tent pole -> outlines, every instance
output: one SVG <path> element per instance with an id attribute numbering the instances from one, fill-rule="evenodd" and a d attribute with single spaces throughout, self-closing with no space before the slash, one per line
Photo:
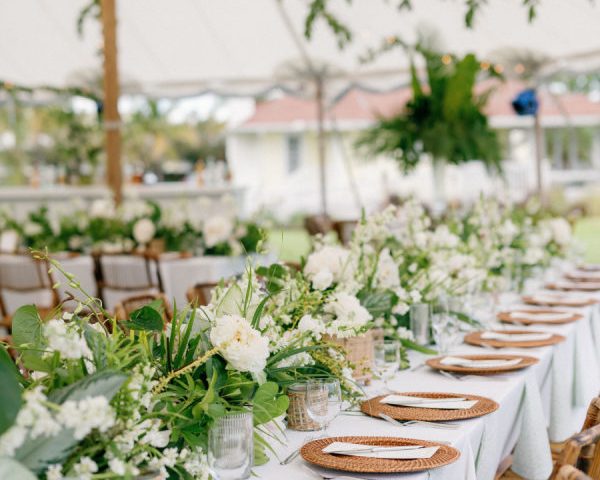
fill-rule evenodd
<path id="1" fill-rule="evenodd" d="M 543 183 L 542 172 L 543 152 L 543 144 L 542 131 L 539 112 L 536 112 L 534 116 L 534 126 L 536 166 L 536 184 L 538 197 L 541 203 L 545 204 L 544 192 Z"/>
<path id="2" fill-rule="evenodd" d="M 325 217 L 327 214 L 326 180 L 326 137 L 324 127 L 324 113 L 325 107 L 324 105 L 323 78 L 319 75 L 315 77 L 317 112 L 317 143 L 318 151 L 319 173 L 321 204 L 321 214 Z"/>
<path id="3" fill-rule="evenodd" d="M 121 143 L 120 118 L 118 109 L 119 89 L 119 79 L 118 72 L 116 32 L 116 0 L 101 0 L 101 13 L 103 32 L 104 74 L 103 123 L 106 134 L 105 144 L 106 154 L 106 168 L 107 182 L 114 195 L 115 202 L 119 204 L 122 199 L 122 190 Z"/>

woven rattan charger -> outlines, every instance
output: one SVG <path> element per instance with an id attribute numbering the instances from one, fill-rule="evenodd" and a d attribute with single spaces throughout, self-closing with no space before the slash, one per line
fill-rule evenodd
<path id="1" fill-rule="evenodd" d="M 528 318 L 517 317 L 512 315 L 512 312 L 502 312 L 497 314 L 497 318 L 504 323 L 528 325 L 539 324 L 547 325 L 572 323 L 583 318 L 581 314 L 573 313 L 570 317 L 560 320 L 545 320 L 541 319 L 539 320 Z M 543 314 L 551 314 L 570 313 L 565 311 L 550 309 L 539 309 L 535 310 L 531 309 L 520 309 L 521 312 L 534 315 L 538 313 Z"/>
<path id="2" fill-rule="evenodd" d="M 367 473 L 407 473 L 427 470 L 447 465 L 457 460 L 460 456 L 460 452 L 452 447 L 422 440 L 388 437 L 348 436 L 344 437 L 330 437 L 316 440 L 309 442 L 303 446 L 300 452 L 303 459 L 315 465 L 331 469 L 350 472 Z M 372 458 L 325 453 L 321 450 L 333 442 L 343 442 L 376 446 L 399 446 L 420 445 L 428 447 L 435 446 L 439 447 L 437 451 L 430 459 L 412 459 L 408 460 Z"/>
<path id="3" fill-rule="evenodd" d="M 397 394 L 401 395 L 435 399 L 442 398 L 464 398 L 468 400 L 477 400 L 477 403 L 468 409 L 461 409 L 451 410 L 447 409 L 425 408 L 385 404 L 380 402 L 387 395 L 377 396 L 366 401 L 361 404 L 361 411 L 367 415 L 377 417 L 382 413 L 386 414 L 397 420 L 404 421 L 416 420 L 417 421 L 445 421 L 460 420 L 474 418 L 486 415 L 498 409 L 499 405 L 494 401 L 488 398 L 476 395 L 451 393 L 427 392 L 402 392 Z"/>
<path id="4" fill-rule="evenodd" d="M 552 345 L 559 343 L 565 340 L 565 337 L 555 334 L 548 338 L 543 340 L 517 341 L 509 341 L 494 339 L 485 339 L 481 336 L 486 332 L 472 332 L 464 337 L 464 342 L 472 345 L 481 346 L 487 346 L 495 348 L 534 348 Z M 494 333 L 527 334 L 541 334 L 545 332 L 522 330 L 512 330 L 508 331 L 498 330 L 493 330 Z"/>
<path id="5" fill-rule="evenodd" d="M 600 286 L 597 285 L 598 282 L 584 282 L 577 282 L 569 285 L 550 283 L 545 286 L 550 290 L 567 291 L 577 291 L 592 292 L 596 292 L 600 291 Z"/>
<path id="6" fill-rule="evenodd" d="M 568 302 L 563 301 L 559 298 L 552 300 L 540 301 L 534 296 L 523 296 L 523 301 L 528 304 L 533 305 L 545 306 L 552 307 L 566 307 L 573 308 L 589 306 L 597 303 L 597 301 L 593 299 L 585 299 L 580 302 Z"/>
<path id="7" fill-rule="evenodd" d="M 427 365 L 434 369 L 453 373 L 475 375 L 490 375 L 501 374 L 522 369 L 538 363 L 538 359 L 530 356 L 499 354 L 484 354 L 480 355 L 460 355 L 458 357 L 473 360 L 507 360 L 520 359 L 521 361 L 515 365 L 509 365 L 490 368 L 474 368 L 452 365 L 445 365 L 440 362 L 446 357 L 437 357 L 426 361 Z"/>

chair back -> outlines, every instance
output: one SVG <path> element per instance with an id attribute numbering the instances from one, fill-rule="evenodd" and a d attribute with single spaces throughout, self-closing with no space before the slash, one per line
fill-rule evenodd
<path id="1" fill-rule="evenodd" d="M 128 320 L 132 312 L 156 300 L 160 300 L 162 302 L 163 310 L 163 316 L 166 322 L 170 322 L 172 318 L 172 314 L 169 302 L 165 295 L 161 293 L 155 294 L 146 294 L 133 296 L 122 300 L 115 306 L 115 315 L 118 320 Z"/>
<path id="2" fill-rule="evenodd" d="M 333 227 L 336 232 L 338 236 L 339 242 L 345 245 L 349 243 L 351 239 L 357 224 L 357 220 L 341 220 L 333 222 Z"/>
<path id="3" fill-rule="evenodd" d="M 592 477 L 587 475 L 577 468 L 570 465 L 563 465 L 557 472 L 556 480 L 593 480 Z"/>
<path id="4" fill-rule="evenodd" d="M 0 254 L 0 313 L 4 316 L 10 315 L 6 309 L 2 294 L 8 292 L 32 295 L 31 303 L 35 304 L 41 290 L 45 290 L 50 292 L 50 305 L 36 305 L 48 308 L 52 308 L 58 305 L 58 295 L 55 289 L 52 288 L 53 282 L 49 270 L 49 265 L 47 261 L 34 258 L 28 254 Z"/>
<path id="5" fill-rule="evenodd" d="M 192 304 L 198 306 L 205 306 L 209 304 L 211 299 L 211 291 L 218 285 L 215 283 L 199 283 L 187 289 L 186 294 L 187 300 Z"/>
<path id="6" fill-rule="evenodd" d="M 325 215 L 314 215 L 305 217 L 305 227 L 309 234 L 312 236 L 319 234 L 326 234 L 334 229 L 333 223 L 329 217 Z"/>
<path id="7" fill-rule="evenodd" d="M 102 254 L 99 258 L 100 274 L 101 284 L 102 288 L 109 288 L 114 290 L 131 291 L 153 288 L 158 288 L 159 284 L 156 264 L 156 260 L 148 256 L 141 254 Z"/>
<path id="8" fill-rule="evenodd" d="M 600 479 L 600 448 L 598 448 L 598 443 L 600 439 L 600 424 L 592 427 L 572 436 L 566 443 L 556 462 L 551 479 L 558 479 L 558 473 L 564 465 L 568 465 L 579 468 L 593 479 Z"/>

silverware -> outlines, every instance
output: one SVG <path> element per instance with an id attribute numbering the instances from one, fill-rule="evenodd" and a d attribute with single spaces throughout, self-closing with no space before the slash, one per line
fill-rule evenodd
<path id="1" fill-rule="evenodd" d="M 314 476 L 322 480 L 366 480 L 359 477 L 353 477 L 341 475 L 342 476 L 331 474 L 325 474 L 321 473 L 306 465 L 303 465 L 304 469 L 310 472 Z"/>
<path id="2" fill-rule="evenodd" d="M 465 376 L 451 373 L 447 371 L 442 370 L 438 370 L 439 373 L 444 376 L 451 379 L 458 380 L 464 380 Z"/>
<path id="3" fill-rule="evenodd" d="M 395 419 L 384 413 L 380 413 L 379 417 L 388 422 L 398 426 L 424 425 L 432 428 L 447 429 L 454 430 L 460 428 L 460 426 L 455 424 L 443 423 L 430 422 L 426 421 L 416 420 L 400 421 Z"/>
<path id="4" fill-rule="evenodd" d="M 300 452 L 300 448 L 298 448 L 289 455 L 284 459 L 281 462 L 280 460 L 280 465 L 287 465 L 293 461 L 298 456 Z"/>

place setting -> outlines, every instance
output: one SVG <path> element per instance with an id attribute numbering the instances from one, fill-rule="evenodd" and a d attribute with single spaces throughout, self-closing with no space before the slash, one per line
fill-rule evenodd
<path id="1" fill-rule="evenodd" d="M 517 371 L 538 363 L 538 359 L 534 357 L 521 355 L 497 354 L 458 354 L 455 356 L 442 356 L 426 360 L 426 364 L 431 368 L 446 376 L 457 379 L 461 379 L 471 375 L 482 376 L 488 376 Z"/>
<path id="2" fill-rule="evenodd" d="M 551 290 L 568 291 L 575 291 L 596 292 L 600 291 L 600 279 L 595 281 L 588 280 L 582 281 L 575 280 L 565 281 L 559 281 L 546 284 L 546 288 Z"/>
<path id="3" fill-rule="evenodd" d="M 526 304 L 542 306 L 557 307 L 583 307 L 592 305 L 597 303 L 597 300 L 584 296 L 580 295 L 557 293 L 538 293 L 540 294 L 525 295 L 521 298 Z"/>
<path id="4" fill-rule="evenodd" d="M 493 330 L 489 331 L 478 331 L 467 334 L 464 338 L 464 342 L 468 344 L 485 348 L 531 348 L 542 347 L 556 344 L 566 340 L 563 336 L 554 333 L 528 330 Z"/>
<path id="5" fill-rule="evenodd" d="M 600 271 L 588 271 L 579 269 L 565 274 L 565 278 L 575 281 L 582 282 L 595 282 L 600 283 Z"/>
<path id="6" fill-rule="evenodd" d="M 498 320 L 503 323 L 518 325 L 533 325 L 537 324 L 544 325 L 554 325 L 571 323 L 583 318 L 582 314 L 554 309 L 542 308 L 537 309 L 531 308 L 520 308 L 515 310 L 500 312 L 497 315 Z"/>

